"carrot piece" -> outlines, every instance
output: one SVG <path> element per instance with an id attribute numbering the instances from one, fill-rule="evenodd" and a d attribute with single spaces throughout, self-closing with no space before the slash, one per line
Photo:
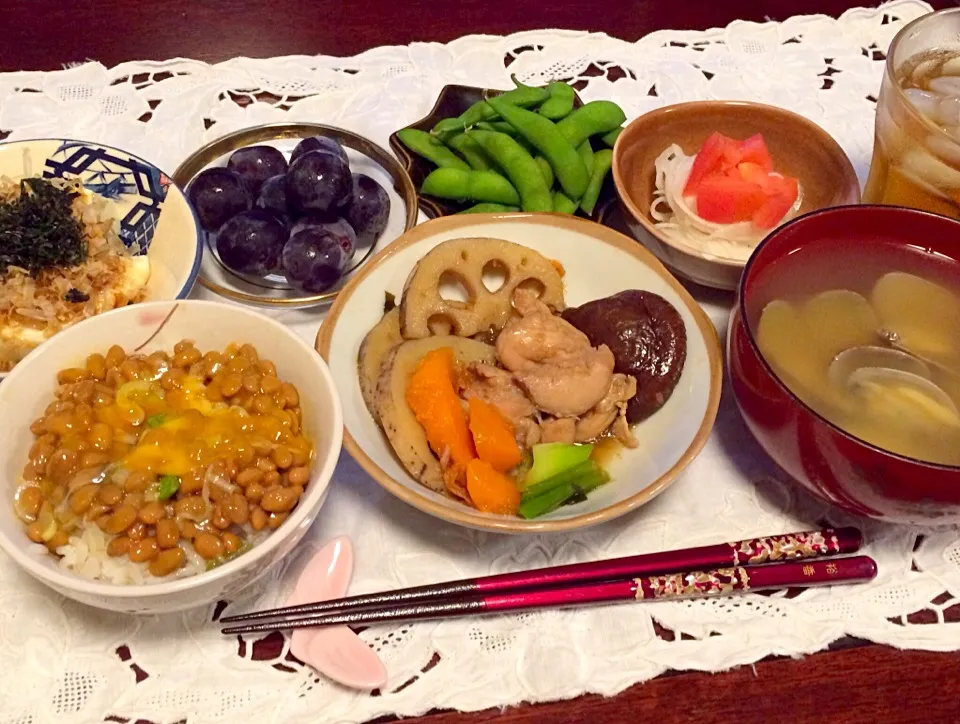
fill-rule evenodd
<path id="1" fill-rule="evenodd" d="M 470 461 L 467 467 L 467 488 L 470 496 L 476 508 L 482 512 L 506 515 L 515 515 L 519 507 L 521 496 L 514 482 L 502 473 L 495 470 L 491 464 L 480 459 L 475 459 Z"/>
<path id="2" fill-rule="evenodd" d="M 474 397 L 469 400 L 469 426 L 478 457 L 487 462 L 499 472 L 506 472 L 520 463 L 522 455 L 515 439 L 515 432 L 512 423 L 494 406 L 481 399 Z"/>
<path id="3" fill-rule="evenodd" d="M 458 479 L 462 478 L 467 465 L 476 455 L 467 422 L 467 418 L 454 386 L 455 372 L 454 351 L 449 347 L 442 347 L 429 352 L 420 360 L 408 383 L 405 395 L 406 400 L 418 422 L 423 427 L 430 447 L 438 457 L 449 462 L 449 467 Z"/>

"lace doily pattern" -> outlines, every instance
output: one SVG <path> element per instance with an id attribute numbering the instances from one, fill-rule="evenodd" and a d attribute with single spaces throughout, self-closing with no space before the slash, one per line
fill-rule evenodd
<path id="1" fill-rule="evenodd" d="M 956 530 L 926 531 L 853 520 L 778 479 L 742 423 L 726 389 L 715 431 L 703 452 L 671 490 L 632 516 L 574 534 L 538 537 L 502 537 L 439 523 L 386 494 L 344 454 L 326 504 L 299 553 L 242 601 L 218 603 L 178 616 L 134 618 L 108 614 L 64 600 L 35 582 L 0 554 L 0 666 L 6 686 L 0 686 L 0 724 L 179 722 L 361 722 L 387 714 L 414 715 L 436 707 L 468 710 L 596 693 L 610 695 L 671 669 L 722 670 L 773 655 L 811 654 L 848 635 L 895 646 L 940 650 L 960 649 L 960 577 L 960 540 Z M 632 117 L 665 104 L 694 99 L 745 99 L 783 106 L 817 121 L 839 141 L 864 178 L 871 154 L 875 97 L 881 82 L 883 51 L 902 24 L 930 10 L 917 0 L 897 0 L 878 9 L 853 9 L 838 19 L 814 16 L 763 24 L 740 22 L 708 32 L 661 31 L 630 43 L 599 34 L 546 30 L 501 37 L 471 36 L 450 43 L 378 48 L 352 58 L 290 57 L 262 60 L 236 59 L 213 66 L 188 60 L 126 63 L 110 70 L 94 62 L 52 73 L 0 74 L 0 135 L 11 139 L 46 136 L 100 141 L 135 152 L 169 172 L 198 145 L 242 127 L 280 120 L 312 121 L 347 127 L 385 146 L 390 132 L 424 115 L 445 83 L 507 88 L 511 72 L 530 84 L 562 78 L 576 85 L 585 99 L 611 98 Z M 229 611 L 282 604 L 306 558 L 326 539 L 346 533 L 355 543 L 357 566 L 352 592 L 359 593 L 477 575 L 847 524 L 861 525 L 880 574 L 870 585 L 692 601 L 662 601 L 367 629 L 360 634 L 384 659 L 391 677 L 383 690 L 354 693 L 320 678 L 291 655 L 285 635 L 224 639 L 212 622 Z M 312 343 L 323 314 L 315 310 L 275 313 Z M 731 300 L 718 294 L 700 299 L 723 335 Z"/>

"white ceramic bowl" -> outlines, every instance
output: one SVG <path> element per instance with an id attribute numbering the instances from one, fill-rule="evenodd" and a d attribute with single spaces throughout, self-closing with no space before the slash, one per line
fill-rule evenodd
<path id="1" fill-rule="evenodd" d="M 360 271 L 338 296 L 318 334 L 317 347 L 328 363 L 344 402 L 345 446 L 362 467 L 389 491 L 419 509 L 443 519 L 469 527 L 507 533 L 534 533 L 575 529 L 613 519 L 644 504 L 666 488 L 703 447 L 715 421 L 722 383 L 721 347 L 713 324 L 695 301 L 653 255 L 636 242 L 611 229 L 586 220 L 557 214 L 454 215 L 432 220 L 406 233 Z M 536 520 L 482 513 L 424 487 L 406 472 L 362 400 L 357 371 L 358 352 L 365 334 L 381 318 L 385 291 L 400 297 L 407 276 L 423 255 L 442 241 L 472 237 L 497 237 L 530 247 L 563 264 L 566 303 L 574 306 L 630 289 L 654 291 L 672 303 L 681 314 L 687 331 L 687 359 L 677 387 L 668 402 L 657 413 L 633 428 L 641 446 L 624 452 L 606 464 L 613 481 L 591 493 L 586 502 L 564 507 Z"/>
<path id="2" fill-rule="evenodd" d="M 125 151 L 94 142 L 60 139 L 33 139 L 0 143 L 0 176 L 19 179 L 25 176 L 42 176 L 47 178 L 78 177 L 86 188 L 108 198 L 118 221 L 120 238 L 134 256 L 147 255 L 151 271 L 146 290 L 146 301 L 182 299 L 188 296 L 198 276 L 202 252 L 199 223 L 180 188 L 163 172 L 151 163 Z"/>
<path id="3" fill-rule="evenodd" d="M 0 470 L 2 477 L 0 500 L 0 547 L 28 573 L 65 596 L 93 606 L 130 613 L 152 614 L 188 609 L 239 593 L 292 551 L 312 523 L 326 497 L 328 485 L 339 455 L 342 439 L 342 411 L 333 378 L 322 358 L 293 332 L 272 319 L 236 305 L 192 300 L 133 305 L 96 316 L 65 330 L 30 354 L 0 385 Z M 26 537 L 23 525 L 14 515 L 12 500 L 33 439 L 28 424 L 41 415 L 53 397 L 57 370 L 78 365 L 90 354 L 118 344 L 129 352 L 142 347 L 141 351 L 172 350 L 174 344 L 183 339 L 193 340 L 201 350 L 222 349 L 232 342 L 249 343 L 276 364 L 280 378 L 295 385 L 300 393 L 304 428 L 315 443 L 315 463 L 304 496 L 287 520 L 260 545 L 211 571 L 191 577 L 141 585 L 119 585 L 85 579 L 59 567 L 54 557 Z"/>

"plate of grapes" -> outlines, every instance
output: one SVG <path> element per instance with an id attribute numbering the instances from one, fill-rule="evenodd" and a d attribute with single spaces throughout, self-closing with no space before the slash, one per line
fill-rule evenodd
<path id="1" fill-rule="evenodd" d="M 199 283 L 217 293 L 236 301 L 267 307 L 302 308 L 330 302 L 348 279 L 379 250 L 417 223 L 416 192 L 407 173 L 389 152 L 365 138 L 346 130 L 310 123 L 279 123 L 244 129 L 222 137 L 194 152 L 176 171 L 172 179 L 183 187 L 205 237 Z"/>

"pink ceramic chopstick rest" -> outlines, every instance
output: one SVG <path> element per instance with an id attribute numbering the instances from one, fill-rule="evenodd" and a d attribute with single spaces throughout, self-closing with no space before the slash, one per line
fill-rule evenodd
<path id="1" fill-rule="evenodd" d="M 383 686 L 387 679 L 386 669 L 376 653 L 347 626 L 332 626 L 321 628 L 305 628 L 292 631 L 290 649 L 294 656 L 331 679 L 351 688 L 372 689 Z M 313 556 L 304 568 L 287 603 L 288 606 L 319 602 L 342 597 L 346 592 L 353 572 L 353 550 L 349 538 L 341 536 L 329 542 Z"/>

